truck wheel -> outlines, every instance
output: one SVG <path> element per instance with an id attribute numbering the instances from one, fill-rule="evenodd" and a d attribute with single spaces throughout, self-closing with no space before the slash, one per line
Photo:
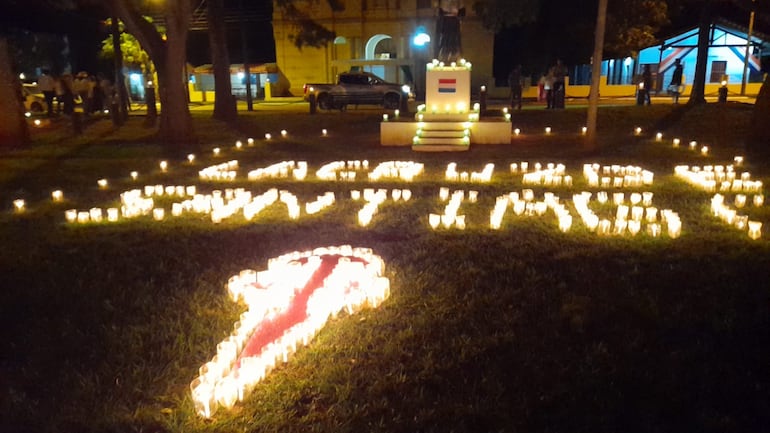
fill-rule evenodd
<path id="1" fill-rule="evenodd" d="M 383 103 L 383 107 L 386 109 L 398 109 L 400 106 L 400 98 L 398 95 L 394 94 L 390 93 L 392 94 L 387 94 L 384 96 Z"/>
<path id="2" fill-rule="evenodd" d="M 333 108 L 331 99 L 330 95 L 326 94 L 327 93 L 323 93 L 318 95 L 317 101 L 318 107 L 325 110 L 329 110 Z"/>

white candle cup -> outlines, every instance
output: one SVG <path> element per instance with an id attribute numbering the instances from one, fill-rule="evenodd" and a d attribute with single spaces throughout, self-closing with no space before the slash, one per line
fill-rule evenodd
<path id="1" fill-rule="evenodd" d="M 61 202 L 63 199 L 63 192 L 60 190 L 56 190 L 52 192 L 52 200 L 55 202 Z"/>
<path id="2" fill-rule="evenodd" d="M 746 195 L 744 194 L 737 194 L 734 199 L 734 203 L 737 208 L 743 208 L 746 204 Z"/>
<path id="3" fill-rule="evenodd" d="M 756 221 L 749 221 L 748 224 L 748 235 L 751 239 L 756 240 L 760 238 L 761 236 L 761 232 L 762 222 Z"/>
<path id="4" fill-rule="evenodd" d="M 649 207 L 652 203 L 653 193 L 651 192 L 643 192 L 642 195 L 642 205 L 646 207 Z"/>
<path id="5" fill-rule="evenodd" d="M 113 222 L 118 221 L 119 215 L 119 210 L 116 208 L 108 208 L 107 211 L 107 220 L 111 222 Z"/>
<path id="6" fill-rule="evenodd" d="M 656 223 L 652 223 L 647 225 L 647 230 L 648 234 L 652 237 L 659 237 L 661 232 L 661 228 L 660 224 Z"/>
<path id="7" fill-rule="evenodd" d="M 161 221 L 164 219 L 165 213 L 164 209 L 162 208 L 154 208 L 153 211 L 153 219 L 157 221 Z"/>
<path id="8" fill-rule="evenodd" d="M 16 212 L 23 212 L 25 207 L 25 201 L 22 199 L 17 199 L 13 201 L 14 208 Z"/>
<path id="9" fill-rule="evenodd" d="M 70 223 L 76 222 L 78 213 L 76 209 L 69 209 L 65 211 L 65 220 Z"/>
<path id="10" fill-rule="evenodd" d="M 437 214 L 430 214 L 429 217 L 429 223 L 432 229 L 436 229 L 441 221 L 441 216 Z"/>
<path id="11" fill-rule="evenodd" d="M 407 189 L 403 189 L 405 190 L 402 190 L 402 199 L 405 201 L 409 201 L 412 196 L 412 194 L 411 190 Z"/>
<path id="12" fill-rule="evenodd" d="M 455 223 L 456 227 L 460 230 L 465 230 L 466 226 L 465 219 L 465 215 L 457 215 L 455 218 Z"/>
<path id="13" fill-rule="evenodd" d="M 439 191 L 439 197 L 441 201 L 445 201 L 448 199 L 449 195 L 449 188 L 445 187 L 441 187 Z"/>
<path id="14" fill-rule="evenodd" d="M 96 208 L 96 207 L 90 209 L 89 214 L 90 220 L 94 222 L 101 222 L 103 214 L 103 212 L 101 208 Z"/>
<path id="15" fill-rule="evenodd" d="M 361 194 L 360 190 L 351 190 L 350 193 L 351 199 L 354 200 L 358 200 L 361 198 Z"/>
<path id="16" fill-rule="evenodd" d="M 129 173 L 132 180 L 136 180 L 138 177 L 138 173 L 137 171 L 133 171 Z"/>
<path id="17" fill-rule="evenodd" d="M 442 214 L 440 217 L 441 223 L 445 229 L 447 229 L 451 227 L 455 220 L 455 215 L 451 214 Z"/>
<path id="18" fill-rule="evenodd" d="M 108 185 L 108 183 L 107 179 L 99 179 L 97 182 L 98 185 L 100 189 L 106 189 Z"/>
<path id="19" fill-rule="evenodd" d="M 764 200 L 764 196 L 761 194 L 757 194 L 753 196 L 753 203 L 755 207 L 759 207 L 763 206 Z"/>
<path id="20" fill-rule="evenodd" d="M 77 222 L 80 223 L 88 223 L 90 219 L 90 212 L 88 211 L 79 211 L 77 214 Z"/>

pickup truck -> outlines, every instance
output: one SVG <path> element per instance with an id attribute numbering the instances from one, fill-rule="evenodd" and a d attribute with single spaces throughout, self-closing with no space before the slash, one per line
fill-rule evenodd
<path id="1" fill-rule="evenodd" d="M 312 83 L 304 85 L 304 99 L 310 101 L 310 95 L 314 95 L 319 108 L 324 109 L 343 109 L 348 105 L 380 105 L 387 109 L 398 109 L 411 95 L 409 86 L 387 82 L 375 75 L 367 72 L 346 72 L 338 75 L 338 80 L 336 84 L 326 83 Z"/>

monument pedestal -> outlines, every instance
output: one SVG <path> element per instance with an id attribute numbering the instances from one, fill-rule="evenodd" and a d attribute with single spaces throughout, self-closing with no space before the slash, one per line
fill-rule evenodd
<path id="1" fill-rule="evenodd" d="M 381 145 L 411 145 L 414 151 L 467 151 L 471 143 L 486 144 L 500 144 L 511 143 L 511 124 L 506 118 L 480 122 L 478 105 L 471 107 L 470 99 L 471 93 L 470 79 L 471 63 L 463 61 L 446 65 L 435 60 L 426 66 L 426 102 L 418 107 L 415 117 L 416 122 L 382 122 L 381 127 Z"/>

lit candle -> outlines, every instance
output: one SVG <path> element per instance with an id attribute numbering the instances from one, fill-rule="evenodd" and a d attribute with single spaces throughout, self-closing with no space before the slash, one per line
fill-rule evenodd
<path id="1" fill-rule="evenodd" d="M 744 194 L 736 194 L 734 202 L 736 207 L 738 208 L 742 208 L 745 206 L 746 202 L 746 195 Z"/>
<path id="2" fill-rule="evenodd" d="M 168 165 L 167 161 L 164 160 L 159 163 L 160 170 L 163 172 L 165 172 L 167 169 Z"/>
<path id="3" fill-rule="evenodd" d="M 108 183 L 107 179 L 101 179 L 97 181 L 99 188 L 103 189 L 107 188 L 108 184 Z"/>
<path id="4" fill-rule="evenodd" d="M 678 148 L 680 144 L 680 139 L 678 138 L 674 138 L 672 142 L 673 146 L 673 147 Z"/>
<path id="5" fill-rule="evenodd" d="M 63 192 L 60 190 L 56 190 L 52 192 L 52 200 L 55 202 L 59 202 L 63 200 Z"/>
<path id="6" fill-rule="evenodd" d="M 17 199 L 13 201 L 13 204 L 16 212 L 21 212 L 24 210 L 25 206 L 25 201 L 22 199 Z"/>
<path id="7" fill-rule="evenodd" d="M 280 131 L 281 135 L 281 136 L 285 138 L 286 137 L 288 133 L 287 130 L 284 129 Z"/>
<path id="8" fill-rule="evenodd" d="M 661 141 L 663 137 L 663 134 L 660 132 L 659 131 L 656 135 L 656 141 Z"/>
<path id="9" fill-rule="evenodd" d="M 382 120 L 385 122 L 387 122 L 389 118 L 387 113 L 382 115 Z"/>
<path id="10" fill-rule="evenodd" d="M 107 211 L 107 220 L 111 222 L 114 222 L 118 220 L 119 214 L 119 210 L 116 208 L 108 208 Z"/>
<path id="11" fill-rule="evenodd" d="M 130 178 L 131 176 L 132 180 L 136 180 L 138 176 L 138 172 L 137 171 L 132 171 L 130 174 Z"/>
<path id="12" fill-rule="evenodd" d="M 405 201 L 409 201 L 410 197 L 411 199 L 412 194 L 411 190 L 407 189 L 403 189 L 405 190 L 402 190 L 402 199 Z"/>
<path id="13" fill-rule="evenodd" d="M 588 128 L 585 126 L 584 125 L 581 129 L 581 132 L 584 136 L 587 132 Z"/>
<path id="14" fill-rule="evenodd" d="M 545 134 L 550 134 L 552 130 L 550 126 L 546 127 L 545 128 Z"/>
<path id="15" fill-rule="evenodd" d="M 432 229 L 436 229 L 441 221 L 441 216 L 437 214 L 429 214 L 429 223 Z"/>
<path id="16" fill-rule="evenodd" d="M 271 140 L 272 136 L 270 133 L 266 133 L 265 136 L 265 140 Z"/>
<path id="17" fill-rule="evenodd" d="M 516 136 L 520 135 L 521 131 L 520 128 L 516 128 L 514 129 L 514 133 Z"/>
<path id="18" fill-rule="evenodd" d="M 322 136 L 326 137 L 328 133 L 327 129 L 322 129 Z"/>
<path id="19" fill-rule="evenodd" d="M 241 149 L 242 147 L 242 143 L 239 139 L 237 142 L 236 140 L 235 146 L 237 149 Z"/>
<path id="20" fill-rule="evenodd" d="M 763 194 L 757 194 L 753 196 L 753 203 L 755 207 L 760 207 L 762 206 L 764 201 L 764 197 Z"/>
<path id="21" fill-rule="evenodd" d="M 749 237 L 754 240 L 759 239 L 761 236 L 761 232 L 762 222 L 756 221 L 749 221 L 748 224 L 749 229 L 748 232 Z"/>
<path id="22" fill-rule="evenodd" d="M 214 156 L 218 156 L 220 153 L 220 148 L 216 147 L 215 149 L 214 147 L 212 151 Z"/>
<path id="23" fill-rule="evenodd" d="M 193 154 L 188 154 L 187 157 L 189 163 L 192 164 L 195 158 L 195 155 Z"/>
<path id="24" fill-rule="evenodd" d="M 65 220 L 70 223 L 76 222 L 78 214 L 76 209 L 69 209 L 65 211 Z"/>

